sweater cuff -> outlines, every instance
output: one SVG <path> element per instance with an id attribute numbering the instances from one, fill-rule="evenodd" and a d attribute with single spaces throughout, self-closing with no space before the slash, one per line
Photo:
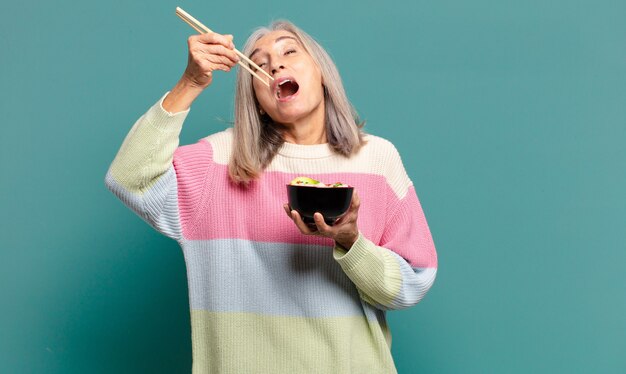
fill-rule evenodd
<path id="1" fill-rule="evenodd" d="M 389 250 L 382 247 L 377 246 L 372 242 L 359 233 L 359 237 L 352 247 L 347 251 L 339 247 L 335 246 L 333 253 L 334 257 L 350 280 L 355 284 L 362 294 L 361 298 L 373 305 L 392 305 L 394 301 L 401 291 L 403 280 L 402 274 L 399 263 Z"/>
<path id="2" fill-rule="evenodd" d="M 349 270 L 354 268 L 365 258 L 371 255 L 375 255 L 374 245 L 359 232 L 358 238 L 357 239 L 349 250 L 336 243 L 333 250 L 333 257 L 340 265 L 345 270 Z"/>
<path id="3" fill-rule="evenodd" d="M 165 110 L 162 105 L 165 98 L 166 98 L 170 91 L 167 91 L 156 104 L 151 107 L 146 114 L 147 121 L 155 128 L 164 132 L 175 132 L 180 133 L 185 119 L 190 111 L 190 108 L 180 112 L 172 113 Z"/>

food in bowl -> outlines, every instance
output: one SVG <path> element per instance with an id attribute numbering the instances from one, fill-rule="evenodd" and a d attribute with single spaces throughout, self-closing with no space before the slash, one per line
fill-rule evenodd
<path id="1" fill-rule="evenodd" d="M 305 186 L 320 187 L 324 188 L 331 187 L 335 188 L 340 187 L 344 188 L 345 187 L 350 187 L 350 186 L 341 182 L 336 182 L 332 184 L 326 184 L 313 179 L 308 177 L 298 177 L 293 179 L 290 183 L 290 185 Z"/>
<path id="2" fill-rule="evenodd" d="M 316 211 L 323 215 L 326 224 L 331 225 L 339 218 L 346 213 L 350 205 L 354 188 L 341 182 L 337 182 L 329 184 L 321 182 L 309 177 L 301 176 L 292 180 L 287 186 L 288 198 L 290 209 L 296 210 L 300 215 L 305 223 L 312 228 L 316 228 L 313 216 Z"/>

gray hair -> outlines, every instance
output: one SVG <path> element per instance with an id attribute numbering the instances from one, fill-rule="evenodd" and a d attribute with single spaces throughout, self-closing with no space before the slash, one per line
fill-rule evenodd
<path id="1" fill-rule="evenodd" d="M 233 150 L 228 167 L 230 177 L 233 183 L 247 185 L 252 180 L 258 178 L 270 163 L 285 141 L 280 129 L 267 114 L 261 115 L 259 105 L 254 93 L 252 75 L 243 69 L 238 69 L 236 81 L 235 108 Z M 313 38 L 290 22 L 285 20 L 274 21 L 269 27 L 262 27 L 255 30 L 246 42 L 242 52 L 248 57 L 257 41 L 270 32 L 280 30 L 287 31 L 294 35 L 320 68 L 322 78 L 325 107 L 325 122 L 327 141 L 335 153 L 348 157 L 357 153 L 365 143 L 362 127 L 357 113 L 347 97 L 338 71 L 331 57 Z"/>

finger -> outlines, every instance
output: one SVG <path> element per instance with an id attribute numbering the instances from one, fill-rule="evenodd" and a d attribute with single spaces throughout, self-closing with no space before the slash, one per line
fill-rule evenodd
<path id="1" fill-rule="evenodd" d="M 340 225 L 344 224 L 347 220 L 349 216 L 347 213 L 342 216 L 336 219 L 333 224 L 334 227 Z"/>
<path id="2" fill-rule="evenodd" d="M 294 221 L 299 230 L 304 234 L 309 235 L 315 234 L 317 232 L 312 230 L 304 223 L 299 214 L 296 210 L 292 210 L 291 212 L 292 218 Z"/>
<path id="3" fill-rule="evenodd" d="M 230 34 L 228 35 L 224 35 L 229 39 L 230 43 L 230 48 L 233 49 L 235 48 L 234 41 L 233 43 L 234 38 L 232 34 L 231 36 Z"/>
<path id="4" fill-rule="evenodd" d="M 232 41 L 232 35 L 228 36 L 212 32 L 214 33 L 206 33 L 198 35 L 195 41 L 205 44 L 220 44 L 227 48 L 231 49 L 235 47 Z"/>
<path id="5" fill-rule="evenodd" d="M 288 204 L 284 204 L 283 206 L 284 210 L 289 218 L 293 220 L 293 218 L 290 212 L 289 206 Z"/>
<path id="6" fill-rule="evenodd" d="M 330 236 L 333 234 L 333 230 L 331 226 L 327 225 L 324 220 L 324 218 L 322 214 L 318 212 L 317 211 L 314 215 L 314 220 L 319 232 L 325 236 Z"/>
<path id="7" fill-rule="evenodd" d="M 229 66 L 224 65 L 220 65 L 216 70 L 220 70 L 226 72 L 230 72 L 232 68 Z"/>
<path id="8" fill-rule="evenodd" d="M 237 64 L 226 58 L 222 56 L 208 55 L 204 58 L 204 59 L 210 63 L 213 64 L 218 65 L 222 65 L 227 66 L 231 68 L 235 67 Z"/>
<path id="9" fill-rule="evenodd" d="M 232 50 L 227 48 L 222 45 L 218 44 L 211 44 L 207 45 L 199 45 L 192 47 L 192 51 L 196 53 L 210 54 L 215 55 L 224 56 L 230 60 L 235 62 L 239 61 L 239 56 Z"/>
<path id="10" fill-rule="evenodd" d="M 354 208 L 351 204 L 351 208 L 343 215 L 334 222 L 333 227 L 336 227 L 344 225 L 349 225 L 357 222 L 358 216 L 358 205 L 359 207 L 358 201 Z"/>
<path id="11" fill-rule="evenodd" d="M 211 55 L 216 55 L 225 57 L 226 59 L 236 63 L 240 60 L 239 56 L 232 50 L 227 48 L 222 45 L 213 44 L 198 48 L 198 50 L 204 53 Z"/>
<path id="12" fill-rule="evenodd" d="M 196 53 L 200 52 L 206 58 L 213 62 L 217 62 L 230 65 L 234 65 L 239 61 L 237 56 L 222 46 L 213 45 L 204 48 Z"/>
<path id="13" fill-rule="evenodd" d="M 213 63 L 209 61 L 205 60 L 199 64 L 202 70 L 206 72 L 211 72 L 217 70 L 230 71 L 231 67 L 227 65 L 217 63 Z"/>
<path id="14" fill-rule="evenodd" d="M 229 47 L 230 49 L 234 49 L 235 48 L 234 41 L 233 43 L 234 38 L 233 35 L 229 34 L 228 34 L 224 36 L 228 39 L 229 43 Z"/>
<path id="15" fill-rule="evenodd" d="M 353 193 L 349 210 L 352 211 L 358 211 L 358 210 L 360 206 L 360 198 L 356 190 L 354 190 Z"/>
<path id="16" fill-rule="evenodd" d="M 208 62 L 209 69 L 212 70 L 218 70 L 229 71 L 233 68 L 229 65 L 218 63 Z"/>

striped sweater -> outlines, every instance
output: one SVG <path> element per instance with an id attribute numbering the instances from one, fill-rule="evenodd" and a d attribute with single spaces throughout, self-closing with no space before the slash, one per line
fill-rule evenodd
<path id="1" fill-rule="evenodd" d="M 188 112 L 168 113 L 161 105 L 167 93 L 132 126 L 106 176 L 106 185 L 120 200 L 159 232 L 177 241 L 182 249 L 187 270 L 191 318 L 193 373 L 396 373 L 391 351 L 391 336 L 386 320 L 386 311 L 412 306 L 422 299 L 434 281 L 437 267 L 436 251 L 421 205 L 396 149 L 388 140 L 366 134 L 367 143 L 357 155 L 348 158 L 335 154 L 327 144 L 305 145 L 285 143 L 261 177 L 245 189 L 229 182 L 227 167 L 232 147 L 232 128 L 213 134 L 191 145 L 179 146 L 179 135 Z M 355 187 L 361 200 L 358 218 L 359 238 L 347 251 L 328 238 L 302 235 L 282 207 L 287 200 L 286 183 L 301 174 L 326 182 L 341 181 Z"/>

